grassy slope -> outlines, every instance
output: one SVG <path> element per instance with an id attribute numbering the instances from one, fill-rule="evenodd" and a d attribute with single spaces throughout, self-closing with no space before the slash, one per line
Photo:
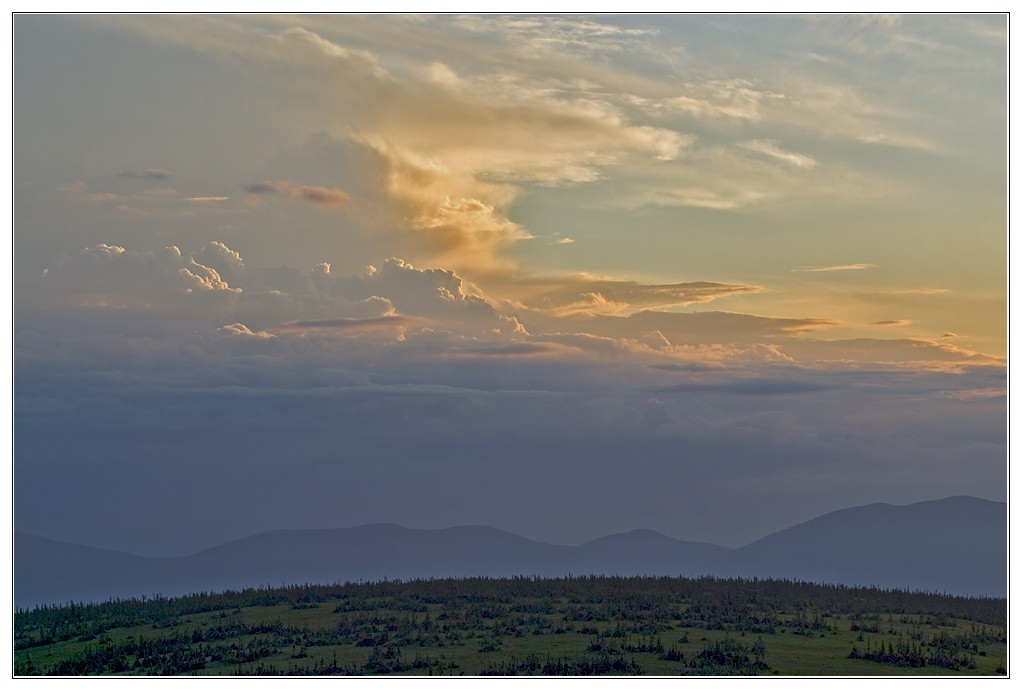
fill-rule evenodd
<path id="1" fill-rule="evenodd" d="M 881 624 L 877 633 L 852 631 L 849 614 L 823 613 L 808 607 L 799 613 L 777 612 L 778 625 L 773 633 L 711 630 L 681 626 L 678 620 L 662 619 L 656 637 L 666 649 L 674 645 L 690 660 L 709 644 L 729 637 L 749 647 L 760 638 L 765 646 L 766 675 L 841 675 L 845 676 L 940 675 L 995 675 L 997 668 L 1006 666 L 1007 648 L 1006 643 L 982 643 L 974 656 L 976 670 L 955 671 L 937 667 L 905 668 L 847 657 L 854 645 L 862 651 L 869 642 L 873 648 L 916 636 L 926 642 L 943 632 L 950 636 L 969 634 L 974 622 L 924 614 L 875 615 L 860 613 L 859 623 L 866 621 Z M 443 646 L 406 644 L 400 648 L 406 662 L 420 655 L 439 664 L 432 667 L 406 671 L 402 675 L 455 674 L 475 675 L 487 667 L 493 667 L 534 654 L 541 660 L 596 655 L 587 651 L 598 633 L 610 634 L 613 629 L 648 623 L 650 619 L 594 621 L 564 619 L 579 604 L 560 597 L 551 601 L 554 612 L 545 614 L 514 613 L 513 618 L 532 618 L 530 626 L 519 619 L 521 636 L 494 633 L 499 620 L 483 622 L 459 634 L 458 642 L 448 641 Z M 73 640 L 15 651 L 15 665 L 24 664 L 30 654 L 36 667 L 44 671 L 55 662 L 107 644 L 143 639 L 151 640 L 219 625 L 280 623 L 313 631 L 335 629 L 340 619 L 377 618 L 381 624 L 393 615 L 399 621 L 413 619 L 419 630 L 429 613 L 434 631 L 444 626 L 445 605 L 429 604 L 415 612 L 383 608 L 335 613 L 342 600 L 329 600 L 296 610 L 290 603 L 197 613 L 184 616 L 159 629 L 151 624 L 109 630 L 98 638 L 86 642 Z M 362 667 L 373 649 L 351 643 L 305 647 L 305 656 L 296 658 L 302 647 L 296 644 L 259 661 L 265 666 L 274 665 L 279 671 L 305 670 L 321 661 L 336 661 L 340 667 Z M 622 653 L 623 658 L 639 663 L 645 675 L 671 675 L 680 664 L 659 659 L 658 653 Z M 198 675 L 234 675 L 239 671 L 238 664 L 210 662 Z M 654 641 L 645 634 L 631 633 L 623 637 L 606 637 L 603 642 L 613 645 Z M 783 626 L 794 618 L 818 621 L 817 629 Z M 216 644 L 247 643 L 255 634 L 221 641 Z M 253 673 L 256 662 L 242 665 L 242 672 Z M 1004 636 L 1004 629 L 988 626 L 989 630 Z M 554 634 L 556 627 L 573 631 Z M 497 650 L 480 652 L 489 645 Z"/>

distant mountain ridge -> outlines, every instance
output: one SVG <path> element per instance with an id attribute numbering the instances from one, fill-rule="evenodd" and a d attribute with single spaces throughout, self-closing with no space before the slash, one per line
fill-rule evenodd
<path id="1" fill-rule="evenodd" d="M 1007 504 L 960 496 L 909 505 L 875 504 L 836 511 L 773 534 L 737 549 L 674 539 L 646 529 L 607 536 L 576 546 L 549 545 L 489 527 L 465 526 L 434 530 L 411 529 L 391 524 L 373 524 L 344 529 L 280 530 L 255 535 L 181 557 L 154 558 L 63 542 L 19 532 L 14 533 L 14 607 L 134 597 L 292 584 L 460 576 L 562 576 L 570 574 L 778 577 L 810 581 L 972 595 L 1005 596 L 1007 560 Z"/>

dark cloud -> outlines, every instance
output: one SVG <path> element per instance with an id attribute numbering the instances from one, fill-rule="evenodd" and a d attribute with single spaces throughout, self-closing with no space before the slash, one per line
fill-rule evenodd
<path id="1" fill-rule="evenodd" d="M 555 355 L 565 355 L 573 351 L 559 344 L 546 342 L 520 342 L 516 343 L 494 344 L 484 344 L 454 348 L 446 354 L 450 356 L 478 358 L 498 358 Z"/>
<path id="2" fill-rule="evenodd" d="M 243 190 L 252 194 L 260 195 L 271 194 L 275 194 L 281 192 L 280 186 L 278 184 L 268 181 L 242 186 Z"/>
<path id="3" fill-rule="evenodd" d="M 311 329 L 338 329 L 342 330 L 355 329 L 371 326 L 394 326 L 408 324 L 410 320 L 398 316 L 391 315 L 373 318 L 343 318 L 312 320 L 303 320 L 286 323 L 280 326 L 284 328 Z"/>
<path id="4" fill-rule="evenodd" d="M 944 395 L 992 385 L 988 373 L 851 373 L 849 380 L 810 369 L 757 375 L 651 370 L 621 360 L 613 368 L 569 354 L 550 362 L 499 356 L 543 352 L 543 345 L 465 345 L 465 352 L 495 356 L 438 362 L 411 340 L 367 349 L 301 338 L 223 339 L 194 335 L 180 345 L 134 338 L 113 349 L 109 337 L 73 337 L 72 361 L 51 338 L 18 334 L 14 397 L 16 513 L 18 527 L 58 537 L 151 552 L 195 549 L 260 530 L 294 526 L 342 526 L 386 520 L 422 527 L 478 522 L 549 540 L 577 541 L 642 526 L 683 537 L 734 544 L 831 509 L 874 500 L 880 487 L 893 500 L 943 496 L 953 490 L 989 496 L 1004 476 L 1004 395 L 960 401 Z M 668 377 L 696 383 L 651 397 L 649 393 Z M 794 394 L 780 407 L 776 395 Z M 129 491 L 142 482 L 146 493 Z"/>
<path id="5" fill-rule="evenodd" d="M 744 395 L 778 395 L 801 394 L 824 391 L 835 388 L 833 384 L 822 382 L 817 379 L 810 381 L 803 379 L 793 379 L 789 380 L 781 379 L 756 378 L 718 384 L 706 383 L 690 383 L 674 385 L 667 387 L 656 388 L 652 391 L 659 393 L 711 391 Z"/>
<path id="6" fill-rule="evenodd" d="M 308 203 L 319 206 L 341 206 L 347 204 L 351 198 L 342 190 L 330 187 L 297 185 L 285 180 L 268 181 L 242 186 L 242 189 L 251 194 L 262 196 L 266 195 L 279 194 Z"/>

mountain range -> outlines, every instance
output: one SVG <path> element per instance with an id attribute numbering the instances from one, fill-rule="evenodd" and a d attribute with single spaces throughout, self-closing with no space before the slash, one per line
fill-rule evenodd
<path id="1" fill-rule="evenodd" d="M 59 541 L 20 532 L 14 532 L 14 604 L 17 608 L 155 595 L 172 596 L 195 592 L 290 584 L 470 576 L 660 575 L 783 578 L 817 582 L 983 596 L 1007 595 L 1007 504 L 961 496 L 907 505 L 874 504 L 832 512 L 735 549 L 711 544 L 678 540 L 646 529 L 602 537 L 575 547 L 538 542 L 490 527 L 468 526 L 422 531 L 386 523 L 342 529 L 282 530 L 258 534 L 182 557 L 154 558 Z"/>

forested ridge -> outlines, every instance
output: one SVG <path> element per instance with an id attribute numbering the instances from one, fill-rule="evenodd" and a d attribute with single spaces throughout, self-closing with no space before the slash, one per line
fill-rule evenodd
<path id="1" fill-rule="evenodd" d="M 295 586 L 45 607 L 15 612 L 15 675 L 178 674 L 249 675 L 630 675 L 887 674 L 891 673 L 1005 675 L 1007 611 L 1005 599 L 958 597 L 941 594 L 823 585 L 785 580 L 645 577 L 423 579 L 419 580 Z"/>

